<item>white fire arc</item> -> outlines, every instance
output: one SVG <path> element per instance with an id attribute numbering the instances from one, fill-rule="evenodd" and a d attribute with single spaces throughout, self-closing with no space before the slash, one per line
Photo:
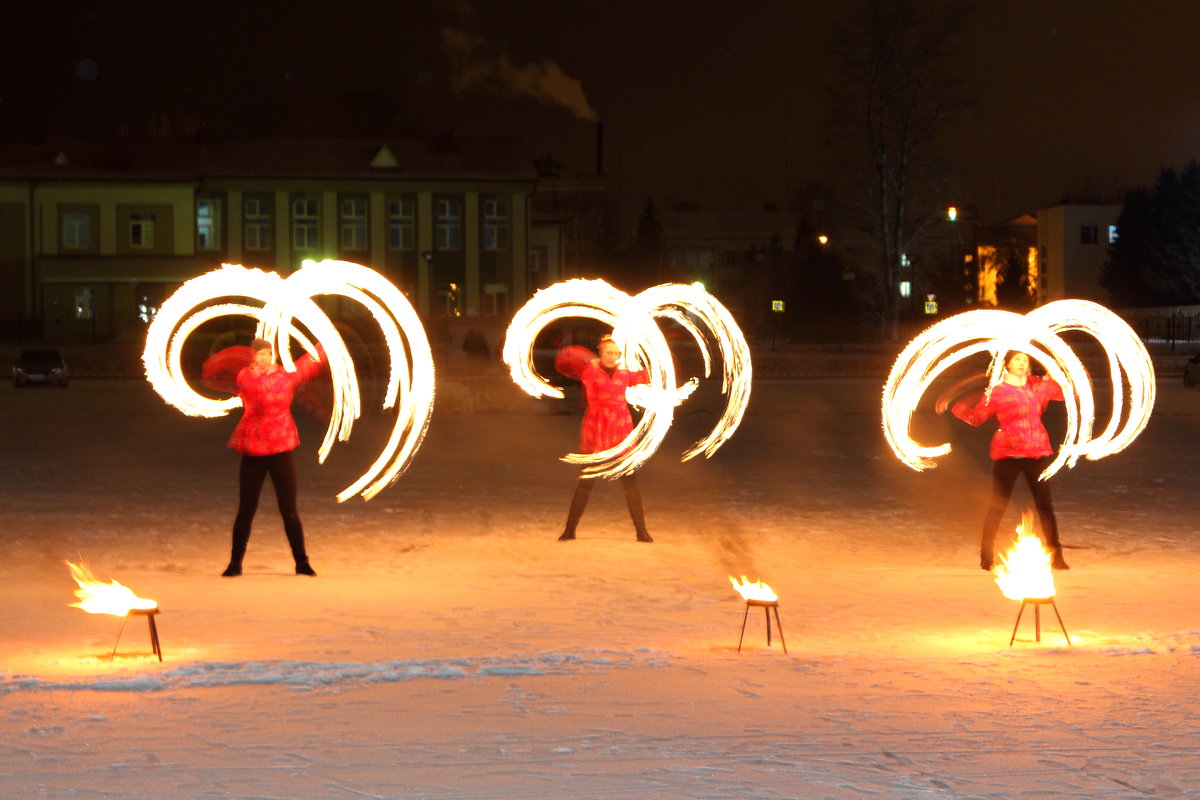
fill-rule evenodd
<path id="1" fill-rule="evenodd" d="M 434 398 L 434 364 L 427 336 L 412 305 L 396 287 L 372 269 L 356 263 L 331 260 L 316 262 L 308 260 L 286 280 L 276 273 L 229 264 L 185 282 L 160 308 L 149 328 L 143 358 L 149 382 L 165 401 L 191 416 L 218 417 L 242 405 L 239 397 L 214 399 L 196 392 L 187 381 L 181 365 L 184 342 L 202 323 L 224 315 L 247 316 L 257 320 L 257 336 L 271 340 L 285 370 L 295 371 L 289 344 L 294 338 L 308 354 L 316 356 L 315 340 L 323 346 L 329 365 L 333 389 L 332 414 L 317 456 L 323 464 L 335 440 L 348 441 L 355 420 L 362 414 L 359 385 L 353 360 L 335 325 L 312 298 L 322 295 L 338 295 L 363 305 L 381 330 L 389 357 L 389 374 L 382 405 L 385 410 L 398 405 L 395 423 L 380 456 L 358 479 L 337 495 L 339 503 L 359 493 L 367 501 L 395 480 L 408 468 L 428 429 Z M 211 304 L 221 298 L 249 298 L 259 304 L 232 302 Z"/>
<path id="2" fill-rule="evenodd" d="M 1146 426 L 1153 409 L 1156 387 L 1153 363 L 1141 339 L 1120 317 L 1097 303 L 1081 300 L 1062 300 L 1046 304 L 1025 315 L 997 310 L 972 310 L 939 322 L 912 340 L 896 359 L 883 391 L 882 410 L 884 435 L 900 461 L 919 471 L 936 466 L 934 459 L 950 452 L 949 442 L 930 446 L 918 444 L 910 435 L 911 418 L 932 382 L 951 367 L 974 354 L 991 353 L 986 392 L 1002 381 L 1005 353 L 1019 350 L 1044 367 L 1047 373 L 1063 389 L 1068 423 L 1061 448 L 1040 477 L 1046 480 L 1064 466 L 1073 467 L 1081 456 L 1093 461 L 1126 449 Z M 1105 353 L 1111 384 L 1111 415 L 1103 431 L 1094 436 L 1095 402 L 1091 377 L 1076 353 L 1059 334 L 1068 331 L 1081 331 L 1093 337 Z"/>
<path id="3" fill-rule="evenodd" d="M 722 392 L 726 397 L 723 412 L 711 432 L 684 452 L 683 461 L 700 454 L 710 456 L 736 431 L 744 415 L 751 389 L 752 367 L 748 344 L 734 318 L 720 302 L 698 285 L 663 284 L 631 296 L 601 280 L 571 279 L 540 290 L 515 314 L 507 331 L 502 356 L 518 386 L 534 397 L 563 397 L 563 393 L 539 375 L 533 363 L 533 345 L 540 331 L 560 318 L 581 317 L 594 319 L 613 328 L 613 339 L 622 351 L 627 369 L 648 371 L 649 383 L 628 388 L 627 401 L 644 412 L 632 431 L 619 445 L 593 454 L 570 453 L 561 460 L 582 465 L 584 476 L 612 478 L 633 472 L 659 448 L 672 422 L 675 408 L 699 386 L 696 377 L 678 386 L 671 350 L 657 320 L 670 319 L 690 334 L 703 354 L 705 378 L 711 374 L 711 347 L 715 347 L 722 363 Z"/>

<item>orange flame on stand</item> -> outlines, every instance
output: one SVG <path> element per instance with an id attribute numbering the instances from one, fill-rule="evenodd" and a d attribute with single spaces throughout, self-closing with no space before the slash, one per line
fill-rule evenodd
<path id="1" fill-rule="evenodd" d="M 735 580 L 730 574 L 729 579 L 733 586 L 741 595 L 747 601 L 753 600 L 765 602 L 775 602 L 778 598 L 773 589 L 759 580 L 754 582 L 749 582 L 746 576 L 742 575 L 740 581 Z"/>
<path id="2" fill-rule="evenodd" d="M 66 561 L 74 579 L 79 587 L 75 592 L 80 601 L 69 605 L 93 614 L 108 614 L 118 616 L 127 616 L 131 610 L 138 609 L 146 610 L 158 608 L 156 601 L 138 597 L 129 589 L 115 580 L 107 583 L 98 580 L 86 565 Z"/>
<path id="3" fill-rule="evenodd" d="M 1052 554 L 1045 546 L 1040 537 L 1033 533 L 1034 528 L 1032 513 L 1027 511 L 1022 516 L 1022 523 L 1015 529 L 1018 537 L 1013 547 L 1006 553 L 1000 556 L 1000 562 L 994 569 L 995 580 L 1004 596 L 1013 600 L 1052 598 L 1055 592 L 1051 563 Z"/>

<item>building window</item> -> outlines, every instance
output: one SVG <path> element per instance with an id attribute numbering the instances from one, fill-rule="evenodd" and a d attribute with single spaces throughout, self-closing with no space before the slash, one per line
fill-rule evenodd
<path id="1" fill-rule="evenodd" d="M 155 245 L 155 214 L 130 214 L 130 244 L 133 248 L 142 249 L 152 249 Z"/>
<path id="2" fill-rule="evenodd" d="M 317 201 L 303 198 L 298 198 L 292 200 L 292 247 L 298 251 L 315 250 L 318 245 L 319 223 L 319 206 Z"/>
<path id="3" fill-rule="evenodd" d="M 1109 225 L 1107 228 L 1107 244 L 1114 244 L 1120 236 L 1116 225 Z"/>
<path id="4" fill-rule="evenodd" d="M 271 249 L 271 211 L 269 201 L 264 198 L 247 198 L 244 202 L 244 212 L 245 246 L 246 250 L 262 251 Z"/>
<path id="5" fill-rule="evenodd" d="M 462 245 L 462 206 L 460 200 L 444 198 L 437 200 L 436 211 L 435 240 L 435 247 L 439 250 L 460 250 Z"/>
<path id="6" fill-rule="evenodd" d="M 416 238 L 415 201 L 411 198 L 403 198 L 398 200 L 389 201 L 388 210 L 389 248 L 393 250 L 414 250 Z"/>
<path id="7" fill-rule="evenodd" d="M 507 250 L 509 245 L 509 203 L 504 200 L 485 200 L 483 204 L 483 245 L 485 250 Z"/>
<path id="8" fill-rule="evenodd" d="M 86 249 L 91 247 L 91 215 L 87 213 L 69 212 L 62 215 L 62 248 L 67 249 Z"/>
<path id="9" fill-rule="evenodd" d="M 544 288 L 546 284 L 549 262 L 549 248 L 545 246 L 534 246 L 529 249 L 527 256 L 530 285 L 534 288 Z"/>
<path id="10" fill-rule="evenodd" d="M 222 203 L 220 199 L 200 198 L 196 202 L 196 215 L 197 249 L 209 251 L 222 249 L 221 225 L 222 209 Z"/>
<path id="11" fill-rule="evenodd" d="M 1096 244 L 1099 242 L 1098 233 L 1098 226 L 1094 225 L 1082 225 L 1080 228 L 1080 244 Z"/>
<path id="12" fill-rule="evenodd" d="M 363 251 L 368 249 L 368 204 L 366 198 L 343 198 L 340 202 L 340 227 L 341 233 L 340 238 L 341 250 Z"/>
<path id="13" fill-rule="evenodd" d="M 94 319 L 96 306 L 95 291 L 93 288 L 75 288 L 74 293 L 74 315 L 76 319 Z"/>
<path id="14" fill-rule="evenodd" d="M 484 314 L 494 316 L 507 314 L 508 308 L 508 287 L 504 284 L 488 283 L 483 286 L 482 310 Z"/>

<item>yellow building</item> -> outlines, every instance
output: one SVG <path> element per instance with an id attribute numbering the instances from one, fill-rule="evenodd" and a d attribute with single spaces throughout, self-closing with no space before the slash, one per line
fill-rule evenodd
<path id="1" fill-rule="evenodd" d="M 181 282 L 227 261 L 289 274 L 305 259 L 337 258 L 371 265 L 406 292 L 424 318 L 451 331 L 505 321 L 532 291 L 530 271 L 531 229 L 529 206 L 538 180 L 523 142 L 497 139 L 456 140 L 444 137 L 438 140 L 306 139 L 52 141 L 41 145 L 0 146 L 0 335 L 34 337 L 61 342 L 105 341 L 141 331 L 154 308 Z M 560 278 L 561 262 L 534 258 L 537 284 Z M 538 252 L 554 252 L 553 229 L 532 233 Z"/>

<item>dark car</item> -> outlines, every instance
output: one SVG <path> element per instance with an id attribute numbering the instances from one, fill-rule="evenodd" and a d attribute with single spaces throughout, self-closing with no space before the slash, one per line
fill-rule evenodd
<path id="1" fill-rule="evenodd" d="M 1190 359 L 1184 367 L 1183 378 L 1183 382 L 1185 386 L 1192 386 L 1200 384 L 1200 353 Z"/>
<path id="2" fill-rule="evenodd" d="M 19 388 L 24 386 L 37 385 L 57 386 L 61 388 L 67 388 L 69 380 L 67 366 L 62 355 L 58 350 L 48 349 L 29 349 L 22 352 L 14 364 L 12 370 L 14 387 Z"/>

